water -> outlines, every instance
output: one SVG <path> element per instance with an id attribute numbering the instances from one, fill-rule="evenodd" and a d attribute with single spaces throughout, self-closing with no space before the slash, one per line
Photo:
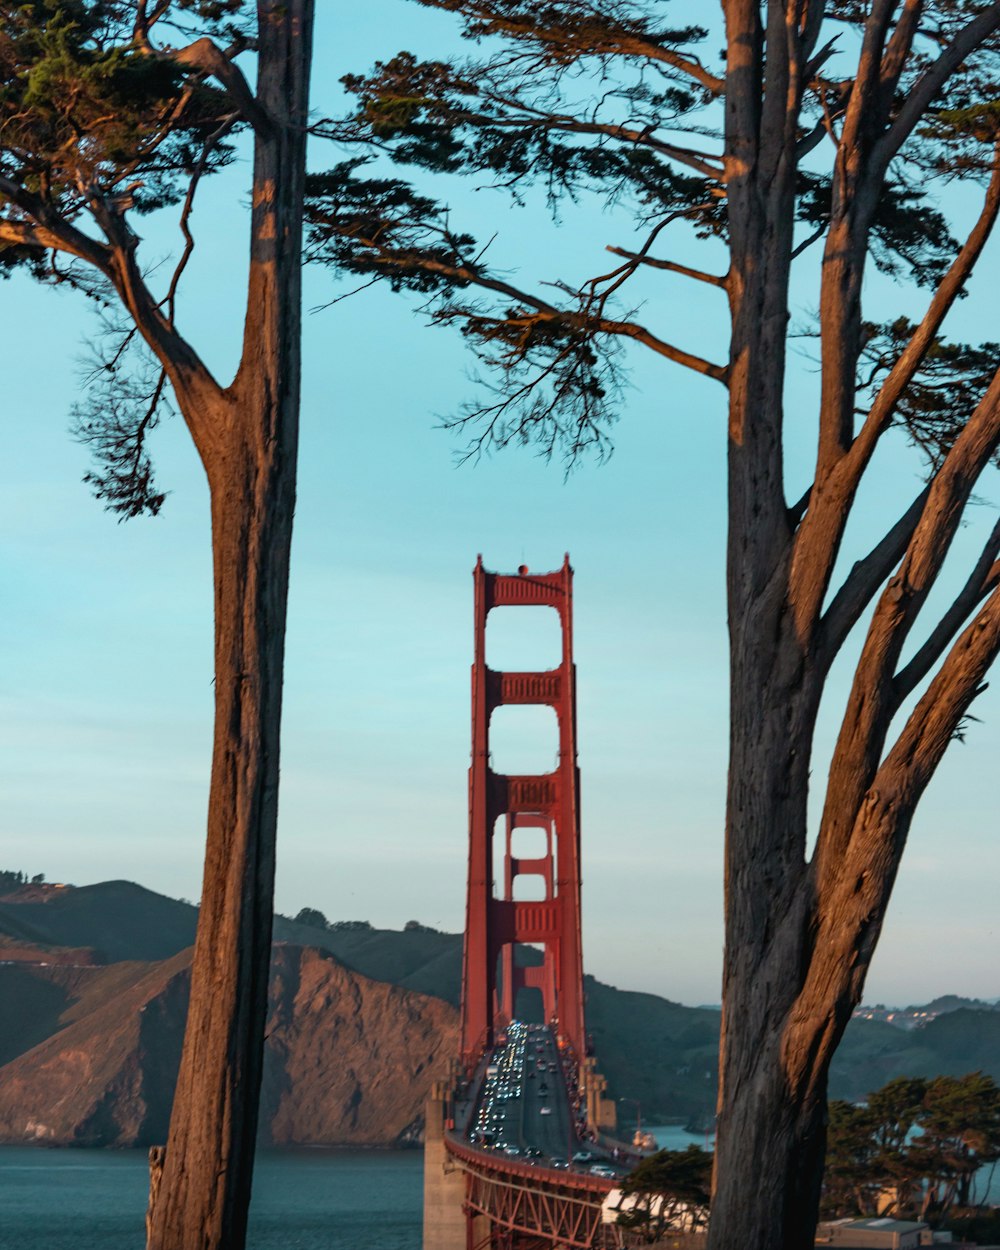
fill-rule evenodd
<path id="1" fill-rule="evenodd" d="M 248 1239 L 249 1250 L 420 1250 L 422 1211 L 422 1152 L 357 1152 L 304 1150 L 258 1153 Z M 148 1174 L 146 1151 L 60 1150 L 24 1147 L 0 1147 L 0 1250 L 143 1250 Z"/>
<path id="2" fill-rule="evenodd" d="M 354 1153 L 345 1151 L 301 1150 L 258 1153 L 248 1241 L 249 1250 L 421 1250 L 423 1156 L 419 1151 Z M 146 1151 L 66 1150 L 0 1146 L 0 1250 L 142 1250 L 148 1178 Z M 662 1148 L 683 1149 L 689 1144 L 705 1147 L 705 1135 L 689 1134 L 678 1126 L 654 1126 L 650 1128 Z M 994 1175 L 989 1199 L 1000 1202 L 1000 1175 Z"/>
<path id="3" fill-rule="evenodd" d="M 712 1150 L 714 1146 L 714 1134 L 692 1134 L 679 1125 L 668 1125 L 666 1126 L 650 1126 L 644 1130 L 650 1132 L 655 1138 L 660 1149 L 683 1150 L 689 1146 L 694 1145 L 706 1150 Z"/>

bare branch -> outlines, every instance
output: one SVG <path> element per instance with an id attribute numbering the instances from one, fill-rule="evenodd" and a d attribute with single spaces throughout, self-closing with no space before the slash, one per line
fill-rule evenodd
<path id="1" fill-rule="evenodd" d="M 906 0 L 903 11 L 887 44 L 880 69 L 883 96 L 890 101 L 895 92 L 918 30 L 920 18 L 923 10 L 923 0 Z"/>
<path id="2" fill-rule="evenodd" d="M 829 668 L 847 637 L 876 593 L 902 558 L 924 509 L 929 491 L 928 486 L 919 494 L 906 511 L 867 556 L 855 563 L 820 622 L 817 650 L 823 669 Z"/>
<path id="3" fill-rule="evenodd" d="M 615 246 L 608 246 L 605 250 L 633 262 L 655 268 L 677 273 L 714 286 L 725 289 L 728 285 L 726 277 L 712 274 L 673 262 L 661 259 L 646 256 Z"/>
<path id="4" fill-rule="evenodd" d="M 854 825 L 854 817 L 877 768 L 896 706 L 892 680 L 906 638 L 934 586 L 956 532 L 975 482 L 1000 442 L 1000 370 L 948 453 L 928 490 L 926 502 L 898 573 L 889 580 L 879 599 L 860 655 L 831 766 L 818 848 L 821 881 L 836 873 Z"/>
<path id="5" fill-rule="evenodd" d="M 835 35 L 807 61 L 803 71 L 805 81 L 809 82 L 814 79 L 826 62 L 836 53 L 839 36 Z M 822 4 L 815 7 L 822 10 Z"/>
<path id="6" fill-rule="evenodd" d="M 822 237 L 827 228 L 827 223 L 823 222 L 809 235 L 793 248 L 790 254 L 790 259 L 793 260 L 802 255 L 805 251 Z"/>
<path id="7" fill-rule="evenodd" d="M 871 787 L 872 794 L 885 790 L 897 791 L 904 787 L 910 791 L 909 800 L 912 809 L 951 742 L 958 732 L 972 702 L 985 688 L 985 677 L 1000 652 L 1000 588 L 997 588 L 959 637 L 906 723 L 897 741 L 878 770 Z"/>
<path id="8" fill-rule="evenodd" d="M 881 86 L 880 76 L 883 53 L 887 32 L 898 0 L 873 0 L 871 11 L 864 25 L 864 33 L 858 66 L 845 113 L 842 146 L 845 151 L 855 151 L 858 136 L 878 125 L 877 99 Z M 887 108 L 889 102 L 885 101 L 883 107 Z"/>
<path id="9" fill-rule="evenodd" d="M 1000 584 L 1000 521 L 998 519 L 965 585 L 923 645 L 893 680 L 893 692 L 896 708 L 900 705 L 932 668 L 963 624 L 981 601 Z"/>
<path id="10" fill-rule="evenodd" d="M 796 162 L 800 161 L 817 147 L 829 132 L 829 123 L 825 115 L 815 123 L 812 129 L 802 136 L 799 140 L 796 147 Z"/>
<path id="11" fill-rule="evenodd" d="M 167 309 L 167 314 L 171 327 L 175 322 L 175 301 L 180 280 L 194 250 L 195 240 L 190 228 L 190 218 L 193 211 L 195 194 L 201 178 L 206 170 L 211 152 L 226 134 L 232 130 L 238 119 L 234 114 L 223 121 L 219 128 L 206 140 L 197 164 L 192 172 L 178 224 L 184 240 L 184 248 L 172 275 L 167 294 L 163 302 Z"/>
<path id="12" fill-rule="evenodd" d="M 659 339 L 643 327 L 633 322 L 602 319 L 598 326 L 601 332 L 629 338 L 641 343 L 666 358 L 695 372 L 713 379 L 728 386 L 728 368 L 717 365 L 667 343 Z"/>
<path id="13" fill-rule="evenodd" d="M 215 445 L 218 436 L 207 416 L 212 406 L 220 400 L 222 391 L 210 371 L 189 343 L 176 329 L 148 288 L 137 263 L 135 252 L 138 241 L 122 217 L 95 191 L 91 191 L 91 212 L 108 239 L 110 256 L 107 275 L 147 344 L 166 372 L 192 435 L 200 451 Z"/>

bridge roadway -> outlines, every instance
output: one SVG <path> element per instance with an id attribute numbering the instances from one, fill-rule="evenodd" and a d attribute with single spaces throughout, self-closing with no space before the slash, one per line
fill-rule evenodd
<path id="1" fill-rule="evenodd" d="M 575 1060 L 560 1051 L 549 1028 L 513 1023 L 502 1043 L 483 1056 L 471 1081 L 460 1089 L 446 1122 L 442 1144 L 451 1161 L 451 1175 L 461 1173 L 462 1207 L 472 1223 L 466 1224 L 464 1250 L 635 1250 L 642 1240 L 604 1213 L 607 1197 L 636 1162 L 637 1154 L 626 1148 L 592 1140 L 581 1112 Z M 454 1250 L 451 1241 L 440 1244 Z"/>
<path id="2" fill-rule="evenodd" d="M 633 1243 L 629 1233 L 604 1217 L 603 1204 L 631 1164 L 614 1158 L 616 1151 L 579 1135 L 586 1130 L 574 1107 L 579 1101 L 577 1066 L 568 1054 L 563 1057 L 549 1028 L 514 1023 L 508 1029 L 506 1040 L 485 1055 L 463 1099 L 454 1104 L 454 1120 L 445 1133 L 445 1149 L 464 1176 L 464 1209 L 470 1216 L 486 1218 L 470 1245 L 475 1250 L 515 1250 L 624 1250 Z"/>
<path id="3" fill-rule="evenodd" d="M 612 1152 L 580 1136 L 573 1104 L 576 1078 L 573 1064 L 564 1064 L 552 1031 L 546 1026 L 511 1023 L 505 1043 L 495 1047 L 488 1060 L 475 1111 L 468 1124 L 467 1139 L 472 1146 L 530 1165 L 600 1177 L 610 1182 L 630 1171 L 629 1166 L 614 1159 Z"/>

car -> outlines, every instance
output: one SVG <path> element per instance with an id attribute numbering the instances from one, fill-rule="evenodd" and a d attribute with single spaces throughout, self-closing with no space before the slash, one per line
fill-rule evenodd
<path id="1" fill-rule="evenodd" d="M 573 1163 L 590 1163 L 594 1158 L 593 1154 L 588 1151 L 578 1151 L 573 1154 L 572 1159 Z"/>
<path id="2" fill-rule="evenodd" d="M 545 1105 L 540 1108 L 540 1115 L 547 1116 L 552 1114 L 552 1110 L 551 1106 Z"/>
<path id="3" fill-rule="evenodd" d="M 589 1170 L 591 1175 L 609 1179 L 615 1178 L 617 1174 L 615 1170 L 605 1165 L 598 1164 L 591 1166 Z"/>
<path id="4" fill-rule="evenodd" d="M 526 1158 L 539 1158 L 543 1157 L 543 1153 L 540 1149 L 533 1147 L 529 1147 L 524 1150 L 524 1154 Z"/>
<path id="5" fill-rule="evenodd" d="M 549 1161 L 549 1166 L 554 1169 L 567 1169 L 569 1165 L 568 1161 L 562 1157 L 552 1157 Z"/>
<path id="6" fill-rule="evenodd" d="M 504 1147 L 504 1153 L 509 1156 L 514 1157 L 522 1155 L 521 1149 L 515 1145 L 508 1145 Z"/>

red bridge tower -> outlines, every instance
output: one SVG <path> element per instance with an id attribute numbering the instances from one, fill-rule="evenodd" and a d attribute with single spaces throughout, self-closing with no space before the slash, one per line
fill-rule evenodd
<path id="1" fill-rule="evenodd" d="M 579 782 L 576 754 L 575 671 L 572 653 L 572 569 L 567 555 L 561 570 L 534 575 L 523 565 L 515 575 L 485 571 L 480 555 L 475 568 L 475 655 L 472 671 L 472 755 L 469 790 L 470 834 L 462 999 L 462 1058 L 467 1067 L 475 1062 L 484 1046 L 493 1045 L 495 1027 L 512 1019 L 518 989 L 525 986 L 541 989 L 546 1023 L 557 1022 L 558 1033 L 569 1041 L 581 1061 L 586 1053 L 582 986 Z M 563 659 L 556 670 L 500 673 L 486 667 L 485 638 L 488 612 L 499 606 L 548 606 L 559 612 Z M 551 706 L 558 718 L 559 754 L 557 769 L 547 774 L 510 776 L 494 773 L 490 767 L 489 729 L 493 710 L 510 704 Z M 512 831 L 526 827 L 544 830 L 546 853 L 528 860 L 512 856 Z M 543 901 L 513 901 L 513 880 L 522 875 L 540 875 L 546 888 Z M 512 955 L 516 943 L 541 944 L 545 953 L 540 967 L 518 967 Z M 500 818 L 505 841 L 503 881 L 494 882 L 493 840 Z M 503 967 L 497 996 L 498 962 Z"/>

